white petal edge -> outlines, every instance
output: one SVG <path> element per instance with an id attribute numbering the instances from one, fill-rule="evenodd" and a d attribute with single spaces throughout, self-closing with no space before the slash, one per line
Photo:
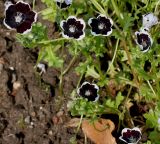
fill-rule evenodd
<path id="1" fill-rule="evenodd" d="M 81 95 L 80 94 L 80 90 L 83 86 L 87 84 L 92 85 L 88 82 L 86 81 L 84 82 L 83 82 L 81 86 L 77 89 L 77 93 L 80 97 Z"/>
<path id="2" fill-rule="evenodd" d="M 64 34 L 64 32 L 63 33 L 62 31 L 62 36 L 65 38 L 69 39 L 82 40 L 85 36 L 85 34 L 84 30 L 86 26 L 86 25 L 83 19 L 79 19 L 74 16 L 69 16 L 66 20 L 62 20 L 60 23 L 60 27 L 62 28 L 63 32 L 64 30 L 63 26 L 64 22 L 66 22 L 70 19 L 75 19 L 76 21 L 80 21 L 80 24 L 84 25 L 83 26 L 83 30 L 82 28 L 83 34 L 77 39 L 73 37 L 70 37 Z"/>
<path id="3" fill-rule="evenodd" d="M 28 29 L 22 33 L 20 34 L 26 34 L 30 32 L 31 32 L 32 29 L 32 25 L 37 21 L 38 13 L 34 11 L 33 11 L 35 14 L 34 21 L 31 25 L 31 28 L 29 29 Z"/>
<path id="4" fill-rule="evenodd" d="M 111 26 L 113 25 L 113 20 L 110 18 L 102 14 L 101 14 L 97 16 L 97 20 L 99 17 L 105 17 L 105 18 L 110 20 Z"/>
<path id="5" fill-rule="evenodd" d="M 29 6 L 29 7 L 31 11 L 31 8 L 29 4 L 20 0 L 19 1 L 18 0 L 16 4 L 21 3 L 22 3 Z"/>
<path id="6" fill-rule="evenodd" d="M 99 87 L 95 84 L 92 84 L 86 81 L 84 82 L 83 82 L 81 86 L 77 89 L 77 94 L 80 96 L 79 92 L 80 94 L 80 89 L 85 85 L 87 84 L 92 85 L 93 85 L 96 90 L 97 88 L 97 93 L 99 91 Z"/>
<path id="7" fill-rule="evenodd" d="M 78 39 L 77 39 L 73 37 L 74 39 L 80 41 L 78 40 L 82 40 L 85 36 L 85 33 L 82 29 L 83 33 Z"/>
<path id="8" fill-rule="evenodd" d="M 79 22 L 83 25 L 83 29 L 81 30 L 84 30 L 86 26 L 86 25 L 83 19 L 75 17 L 76 16 L 69 16 L 66 21 L 66 22 L 70 19 L 75 19 L 77 21 L 81 21 Z"/>
<path id="9" fill-rule="evenodd" d="M 135 32 L 136 37 L 136 41 L 135 39 L 137 45 L 138 45 L 143 53 L 147 52 L 149 50 L 153 43 L 153 40 L 148 32 L 142 29 L 141 30 L 140 32 L 138 31 Z M 143 50 L 143 46 L 138 43 L 137 38 L 137 34 L 144 34 L 148 35 L 149 38 L 151 42 L 151 46 L 149 47 L 147 48 L 149 49 Z"/>
<path id="10" fill-rule="evenodd" d="M 112 33 L 112 27 L 111 30 L 111 31 L 108 31 L 107 34 L 103 35 L 104 34 L 97 34 L 91 30 L 90 31 L 92 35 L 96 36 L 100 36 L 100 35 L 104 36 L 108 36 Z M 111 26 L 111 27 L 113 26 L 113 22 L 111 18 L 109 18 L 104 15 L 100 14 L 97 18 L 98 19 L 100 17 L 105 17 L 105 18 L 110 20 Z M 96 18 L 90 18 L 88 21 L 88 25 L 91 27 L 92 20 Z"/>
<path id="11" fill-rule="evenodd" d="M 141 138 L 141 137 L 138 139 L 136 143 L 129 143 L 126 142 L 128 141 L 126 141 L 122 138 L 123 136 L 123 134 L 125 131 L 126 133 L 128 129 L 129 130 L 133 131 L 131 130 L 139 131 L 142 136 L 141 130 L 137 127 L 132 128 L 134 129 L 126 128 L 124 128 L 121 132 L 121 134 L 122 136 L 119 137 L 119 139 L 125 142 L 128 143 L 127 144 L 137 144 Z"/>
<path id="12" fill-rule="evenodd" d="M 72 4 L 72 0 L 65 0 L 65 2 L 67 5 L 71 5 Z"/>
<path id="13" fill-rule="evenodd" d="M 9 3 L 5 8 L 5 16 L 6 18 L 6 12 L 11 5 L 15 5 L 19 3 L 22 3 L 29 6 L 30 10 L 32 11 L 31 7 L 30 6 L 28 3 L 21 1 L 17 1 L 17 3 L 15 4 Z M 31 28 L 29 29 L 28 29 L 22 33 L 19 34 L 26 34 L 31 31 L 32 28 L 32 24 L 36 22 L 37 21 L 38 13 L 35 11 L 33 11 L 35 14 L 34 21 L 31 25 Z M 3 23 L 8 29 L 12 30 L 16 30 L 16 28 L 12 28 L 5 22 L 5 18 L 4 18 Z"/>

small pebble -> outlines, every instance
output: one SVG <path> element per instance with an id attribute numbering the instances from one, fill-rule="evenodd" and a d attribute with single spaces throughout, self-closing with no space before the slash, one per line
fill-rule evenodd
<path id="1" fill-rule="evenodd" d="M 25 123 L 30 124 L 31 120 L 31 118 L 32 117 L 28 116 L 24 119 Z"/>
<path id="2" fill-rule="evenodd" d="M 36 116 L 36 113 L 35 112 L 31 112 L 31 116 L 34 117 Z"/>
<path id="3" fill-rule="evenodd" d="M 17 81 L 13 83 L 13 88 L 14 90 L 18 90 L 21 86 L 21 83 Z"/>
<path id="4" fill-rule="evenodd" d="M 53 135 L 53 134 L 52 130 L 51 130 L 47 133 L 51 136 Z"/>

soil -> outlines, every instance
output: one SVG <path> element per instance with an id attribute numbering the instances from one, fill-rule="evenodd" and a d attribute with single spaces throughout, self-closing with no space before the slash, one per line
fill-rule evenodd
<path id="1" fill-rule="evenodd" d="M 79 78 L 73 70 L 73 66 L 64 77 L 63 86 L 63 93 L 60 97 L 58 84 L 60 71 L 57 69 L 48 67 L 46 71 L 42 76 L 37 73 L 35 68 L 38 52 L 37 54 L 38 49 L 30 49 L 22 47 L 16 40 L 15 35 L 16 33 L 7 29 L 3 24 L 4 1 L 0 0 L 0 144 L 69 144 L 70 138 L 74 136 L 74 129 L 68 128 L 65 127 L 66 122 L 72 118 L 66 108 L 66 104 L 73 89 L 75 89 L 78 79 Z M 54 34 L 54 25 L 45 21 L 41 21 L 48 26 L 50 30 L 49 35 Z M 44 9 L 44 5 L 39 1 L 37 1 L 36 6 L 36 10 Z M 78 143 L 83 143 L 83 136 L 81 133 L 77 135 Z M 66 54 L 67 61 L 65 63 L 66 67 L 72 57 Z"/>

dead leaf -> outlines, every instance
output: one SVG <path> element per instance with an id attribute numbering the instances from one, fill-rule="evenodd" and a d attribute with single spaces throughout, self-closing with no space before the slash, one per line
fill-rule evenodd
<path id="1" fill-rule="evenodd" d="M 84 134 L 96 144 L 116 144 L 116 140 L 115 139 L 112 135 L 113 134 L 111 134 L 114 129 L 115 129 L 115 125 L 114 124 L 111 120 L 105 119 L 99 119 L 99 120 L 94 122 L 94 124 L 90 123 L 89 120 L 83 120 L 82 125 L 82 129 Z"/>

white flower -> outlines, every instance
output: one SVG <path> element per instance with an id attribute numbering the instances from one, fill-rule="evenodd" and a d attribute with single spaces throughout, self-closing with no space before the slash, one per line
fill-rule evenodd
<path id="1" fill-rule="evenodd" d="M 149 30 L 152 26 L 157 24 L 158 22 L 158 20 L 157 15 L 156 17 L 153 13 L 149 13 L 141 16 L 143 16 L 143 18 L 142 23 L 143 27 L 149 28 Z"/>

